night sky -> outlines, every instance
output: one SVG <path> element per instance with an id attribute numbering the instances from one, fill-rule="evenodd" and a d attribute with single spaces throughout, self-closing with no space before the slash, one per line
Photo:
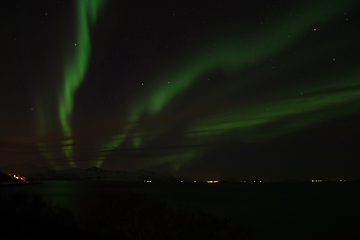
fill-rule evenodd
<path id="1" fill-rule="evenodd" d="M 89 0 L 67 1 L 63 0 L 21 1 L 9 0 L 1 2 L 0 11 L 1 40 L 0 49 L 0 165 L 30 161 L 56 169 L 75 167 L 85 168 L 96 166 L 111 170 L 130 170 L 143 169 L 169 172 L 177 176 L 200 178 L 238 179 L 257 178 L 268 180 L 321 178 L 331 180 L 360 178 L 359 148 L 360 124 L 360 3 L 354 0 L 322 1 L 214 1 L 151 1 Z"/>

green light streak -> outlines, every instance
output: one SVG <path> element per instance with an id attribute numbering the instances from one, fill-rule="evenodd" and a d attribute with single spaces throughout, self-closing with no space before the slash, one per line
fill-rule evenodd
<path id="1" fill-rule="evenodd" d="M 304 93 L 302 94 L 297 91 L 291 90 L 276 98 L 279 100 L 270 100 L 255 104 L 250 104 L 246 106 L 226 111 L 220 114 L 209 117 L 200 124 L 192 127 L 189 131 L 190 137 L 197 138 L 201 138 L 201 142 L 206 141 L 206 137 L 216 137 L 236 131 L 237 137 L 244 141 L 259 141 L 293 132 L 298 131 L 307 126 L 331 119 L 335 117 L 352 113 L 355 109 L 351 107 L 344 107 L 344 105 L 349 104 L 359 105 L 360 95 L 360 73 L 345 78 L 328 80 L 326 85 L 315 84 L 304 87 Z M 265 127 L 259 132 L 259 126 Z M 256 132 L 254 129 L 255 125 L 257 128 Z"/>
<path id="2" fill-rule="evenodd" d="M 55 163 L 52 159 L 56 158 L 55 157 L 53 153 L 49 151 L 48 152 L 48 147 L 46 143 L 39 143 L 37 144 L 39 152 L 41 153 L 44 158 L 48 160 L 50 164 L 55 170 L 59 170 L 58 166 Z"/>
<path id="3" fill-rule="evenodd" d="M 132 126 L 123 133 L 128 135 L 139 127 L 136 123 L 143 116 L 154 116 L 161 114 L 161 110 L 175 98 L 186 91 L 193 83 L 207 72 L 217 69 L 221 69 L 227 74 L 244 69 L 259 63 L 264 60 L 280 53 L 299 40 L 302 34 L 311 32 L 314 28 L 326 23 L 344 11 L 358 4 L 354 1 L 339 1 L 330 4 L 326 1 L 309 2 L 306 4 L 302 4 L 289 11 L 289 15 L 251 35 L 241 34 L 241 36 L 218 39 L 214 39 L 204 46 L 200 51 L 183 62 L 178 64 L 176 68 L 164 73 L 157 83 L 141 101 L 137 100 L 129 114 L 128 121 L 133 122 Z M 243 131 L 244 140 L 252 138 L 252 141 L 256 141 L 265 136 L 252 136 L 249 129 L 283 121 L 288 117 L 292 117 L 305 112 L 309 113 L 326 108 L 334 104 L 338 104 L 350 101 L 356 98 L 358 90 L 334 93 L 329 95 L 318 93 L 311 94 L 310 89 L 306 98 L 293 96 L 289 98 L 285 96 L 292 93 L 282 93 L 281 100 L 273 100 L 269 102 L 259 103 L 251 105 L 210 117 L 201 124 L 191 127 L 188 132 L 189 136 L 197 143 L 204 142 L 205 136 L 217 137 L 232 130 Z M 309 120 L 300 122 L 290 121 L 289 129 L 266 135 L 269 137 L 295 130 L 318 121 L 314 117 Z M 133 136 L 133 145 L 138 148 L 141 144 L 142 138 Z M 159 162 L 166 162 L 166 156 Z M 216 41 L 216 47 L 212 46 Z"/>
<path id="4" fill-rule="evenodd" d="M 100 0 L 87 0 L 89 1 L 77 0 L 77 34 L 73 49 L 66 59 L 65 64 L 64 82 L 63 83 L 62 89 L 59 94 L 59 105 L 58 112 L 61 124 L 65 137 L 71 138 L 71 116 L 73 111 L 75 94 L 76 91 L 80 86 L 84 80 L 90 59 L 91 52 L 90 35 L 90 27 L 95 21 L 100 8 L 104 1 Z M 63 151 L 66 157 L 71 158 L 73 157 L 73 150 L 71 146 L 63 147 Z M 62 142 L 65 144 L 73 143 L 72 139 Z M 74 168 L 75 163 L 70 165 Z"/>
<path id="5" fill-rule="evenodd" d="M 146 161 L 145 165 L 146 169 L 154 166 L 159 166 L 164 165 L 168 166 L 170 170 L 177 172 L 180 170 L 181 166 L 185 166 L 183 165 L 188 164 L 199 154 L 199 150 L 190 149 L 186 149 L 186 151 L 177 153 L 170 154 L 160 157 L 158 157 L 152 161 Z"/>
<path id="6" fill-rule="evenodd" d="M 103 162 L 106 158 L 110 151 L 116 148 L 122 144 L 128 135 L 126 134 L 121 134 L 117 135 L 110 137 L 110 140 L 106 140 L 106 144 L 99 148 L 106 153 L 101 155 L 97 157 L 97 159 L 94 164 L 98 167 L 102 167 L 101 166 Z"/>
<path id="7" fill-rule="evenodd" d="M 133 139 L 133 145 L 135 148 L 139 148 L 141 144 L 142 139 L 143 138 L 139 137 L 134 136 Z"/>
<path id="8" fill-rule="evenodd" d="M 62 140 L 62 144 L 63 144 L 67 145 L 62 147 L 63 152 L 67 159 L 73 159 L 73 146 L 72 148 L 73 140 L 71 139 L 63 141 Z M 73 161 L 69 161 L 70 167 L 76 167 L 76 163 Z"/>
<path id="9" fill-rule="evenodd" d="M 52 120 L 49 116 L 49 113 L 45 111 L 45 107 L 39 99 L 36 100 L 37 103 L 36 106 L 36 117 L 37 117 L 35 122 L 37 131 L 36 133 L 37 137 L 42 138 L 45 136 L 55 132 L 55 127 Z M 59 169 L 58 167 L 53 160 L 54 159 L 56 158 L 54 154 L 50 151 L 49 150 L 48 143 L 42 142 L 40 142 L 36 144 L 40 153 L 44 158 L 48 160 L 49 164 L 55 169 Z"/>
<path id="10" fill-rule="evenodd" d="M 163 76 L 147 97 L 133 108 L 129 119 L 134 120 L 138 120 L 141 114 L 145 112 L 154 114 L 159 112 L 168 103 L 174 98 L 186 90 L 199 77 L 208 71 L 215 69 L 222 69 L 226 72 L 237 70 L 256 64 L 264 59 L 285 49 L 299 39 L 302 33 L 313 30 L 311 26 L 317 26 L 325 23 L 333 18 L 346 9 L 354 5 L 359 5 L 351 1 L 336 2 L 329 7 L 326 1 L 318 2 L 306 5 L 296 6 L 298 10 L 294 10 L 292 15 L 281 20 L 278 23 L 259 32 L 250 37 L 241 36 L 233 39 L 219 40 L 216 48 L 212 47 L 212 44 L 206 47 L 198 54 L 175 69 L 171 73 Z"/>

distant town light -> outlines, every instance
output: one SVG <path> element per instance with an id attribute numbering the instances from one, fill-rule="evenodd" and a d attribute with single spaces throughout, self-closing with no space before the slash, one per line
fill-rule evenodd
<path id="1" fill-rule="evenodd" d="M 312 182 L 322 182 L 324 180 L 320 179 L 313 179 Z"/>
<path id="2" fill-rule="evenodd" d="M 207 183 L 218 183 L 218 180 L 208 180 Z"/>

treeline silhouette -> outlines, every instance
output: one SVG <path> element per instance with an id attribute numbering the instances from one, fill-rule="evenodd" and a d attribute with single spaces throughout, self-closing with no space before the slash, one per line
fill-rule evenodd
<path id="1" fill-rule="evenodd" d="M 0 199 L 0 214 L 3 219 L 3 223 L 0 227 L 2 237 L 6 238 L 35 237 L 39 239 L 72 239 L 76 238 L 85 239 L 139 239 L 143 240 L 158 239 L 174 239 L 178 240 L 187 239 L 253 239 L 253 233 L 251 229 L 234 223 L 229 219 L 221 218 L 214 215 L 169 207 L 165 202 L 155 200 L 145 195 L 134 193 L 127 193 L 120 196 L 103 198 L 99 200 L 87 219 L 83 221 L 75 221 L 72 213 L 69 209 L 59 206 L 53 205 L 51 201 L 47 201 L 36 195 L 19 192 L 8 197 Z"/>

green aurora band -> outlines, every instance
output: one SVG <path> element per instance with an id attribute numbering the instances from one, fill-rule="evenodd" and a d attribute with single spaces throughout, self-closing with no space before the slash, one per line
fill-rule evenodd
<path id="1" fill-rule="evenodd" d="M 105 1 L 103 0 L 77 0 L 77 11 L 76 38 L 69 52 L 65 58 L 64 77 L 62 85 L 58 94 L 58 114 L 64 138 L 68 140 L 62 141 L 62 150 L 65 156 L 69 159 L 73 159 L 73 143 L 71 127 L 71 116 L 73 111 L 75 94 L 77 89 L 80 87 L 85 77 L 90 59 L 91 54 L 90 33 L 90 28 L 95 22 L 100 9 Z M 37 126 L 38 132 L 38 136 L 44 136 L 55 129 L 53 123 L 56 121 L 47 118 L 45 109 L 42 102 L 38 106 Z M 47 150 L 52 146 L 46 146 L 46 143 L 38 143 L 39 150 L 48 161 L 49 159 L 51 166 L 55 163 L 50 159 L 54 159 L 53 154 Z M 75 161 L 69 160 L 70 167 L 75 167 Z"/>
<path id="2" fill-rule="evenodd" d="M 63 132 L 69 139 L 64 141 L 63 144 L 68 145 L 63 147 L 63 152 L 68 159 L 73 159 L 73 146 L 72 148 L 73 141 L 71 138 L 71 116 L 73 111 L 74 101 L 76 91 L 82 83 L 86 74 L 91 55 L 90 32 L 90 26 L 94 24 L 95 21 L 100 8 L 104 1 L 100 0 L 88 0 L 90 1 L 77 0 L 77 14 L 78 18 L 77 27 L 77 35 L 74 48 L 75 50 L 71 51 L 70 55 L 65 62 L 65 70 L 63 86 L 62 90 L 59 95 L 59 116 Z M 71 168 L 76 166 L 74 161 L 69 161 Z"/>
<path id="3" fill-rule="evenodd" d="M 314 26 L 318 27 L 329 22 L 344 12 L 359 4 L 355 1 L 336 1 L 329 6 L 327 1 L 308 2 L 293 9 L 292 13 L 247 35 L 243 33 L 237 37 L 224 35 L 220 38 L 214 37 L 202 46 L 196 46 L 201 49 L 187 58 L 188 60 L 172 64 L 169 69 L 163 68 L 156 78 L 156 84 L 150 86 L 146 95 L 133 104 L 125 120 L 120 123 L 116 130 L 102 139 L 102 144 L 96 147 L 93 153 L 95 156 L 92 160 L 98 168 L 128 139 L 134 148 L 141 150 L 145 141 L 155 140 L 172 128 L 173 123 L 191 120 L 195 117 L 187 109 L 175 116 L 167 116 L 164 109 L 183 95 L 205 74 L 212 71 L 220 70 L 228 77 L 235 75 L 239 78 L 239 73 L 258 65 L 267 59 L 279 56 L 290 47 L 301 40 L 301 35 L 313 31 Z M 158 155 L 151 161 L 146 162 L 147 166 L 168 164 L 175 171 L 205 153 L 208 145 L 221 143 L 240 142 L 249 143 L 263 141 L 303 129 L 309 126 L 352 113 L 359 108 L 360 90 L 360 73 L 356 70 L 344 76 L 325 76 L 327 84 L 320 84 L 315 77 L 311 84 L 289 88 L 270 97 L 271 98 L 236 103 L 223 109 L 201 113 L 202 121 L 191 122 L 181 137 L 185 138 L 190 146 L 205 146 L 203 147 L 175 147 Z M 71 122 L 76 92 L 84 80 L 91 56 L 90 29 L 95 22 L 103 1 L 99 0 L 77 0 L 77 11 L 76 40 L 65 60 L 65 67 L 63 83 L 58 94 L 58 120 L 52 119 L 48 107 L 39 103 L 37 109 L 37 135 L 41 138 L 54 131 L 57 120 L 61 126 L 64 139 L 58 147 L 67 158 L 71 167 L 75 167 L 78 159 L 73 156 L 74 137 L 72 133 Z M 51 146 L 45 142 L 38 143 L 39 150 L 52 166 L 56 158 Z M 250 79 L 237 79 L 237 86 L 225 92 L 217 91 L 217 97 L 226 94 L 234 94 Z M 302 62 L 310 61 L 304 54 Z M 211 97 L 213 93 L 204 93 Z M 149 149 L 145 151 L 157 151 Z M 198 50 L 195 46 L 193 50 Z"/>
<path id="4" fill-rule="evenodd" d="M 337 1 L 330 5 L 325 1 L 316 1 L 301 5 L 294 9 L 290 15 L 248 37 L 243 35 L 236 38 L 214 41 L 194 56 L 180 64 L 172 71 L 159 79 L 158 84 L 152 87 L 147 96 L 136 103 L 131 110 L 126 127 L 122 128 L 119 137 L 114 136 L 114 140 L 105 145 L 104 149 L 114 149 L 122 143 L 127 136 L 133 138 L 133 148 L 141 147 L 142 137 L 146 133 L 141 130 L 142 121 L 141 116 L 159 117 L 163 108 L 175 98 L 183 93 L 200 77 L 207 72 L 215 69 L 219 69 L 228 74 L 253 66 L 272 56 L 277 55 L 298 41 L 302 34 L 313 30 L 313 26 L 318 26 L 330 21 L 345 11 L 357 5 L 356 1 Z M 200 144 L 213 140 L 235 131 L 238 139 L 249 142 L 262 140 L 295 131 L 310 125 L 333 118 L 342 114 L 352 113 L 348 108 L 343 108 L 342 104 L 358 104 L 360 93 L 358 84 L 348 89 L 345 84 L 352 85 L 360 78 L 358 72 L 342 80 L 341 84 L 336 85 L 338 78 L 328 80 L 334 85 L 320 86 L 309 86 L 303 89 L 305 95 L 300 95 L 296 90 L 282 93 L 275 100 L 251 104 L 210 116 L 199 124 L 191 126 L 188 130 L 187 136 L 193 143 Z M 154 165 L 173 162 L 174 170 L 178 170 L 181 164 L 188 162 L 196 156 L 196 150 L 189 150 L 188 154 L 183 154 L 187 159 L 180 159 L 172 154 L 154 161 Z M 260 134 L 254 134 L 254 127 L 264 126 L 264 128 L 280 122 L 284 122 L 281 128 L 277 125 L 277 130 L 269 132 L 265 131 Z M 321 117 L 314 113 L 320 110 L 324 111 Z M 101 156 L 97 165 L 100 165 L 105 158 Z M 214 42 L 218 42 L 216 48 L 212 47 Z M 316 92 L 312 92 L 316 87 L 321 88 Z M 116 139 L 122 140 L 116 143 Z"/>
<path id="5" fill-rule="evenodd" d="M 211 43 L 202 51 L 190 60 L 183 63 L 168 75 L 161 78 L 156 86 L 151 90 L 149 95 L 139 104 L 135 105 L 130 114 L 130 120 L 138 120 L 140 115 L 145 112 L 156 114 L 172 99 L 186 90 L 203 74 L 208 71 L 215 69 L 221 69 L 227 72 L 243 69 L 256 64 L 272 55 L 278 54 L 282 50 L 286 49 L 289 45 L 293 44 L 300 38 L 302 33 L 312 30 L 311 26 L 318 26 L 331 20 L 346 9 L 359 4 L 352 1 L 338 1 L 329 8 L 327 2 L 323 1 L 321 5 L 317 2 L 301 8 L 288 17 L 280 20 L 271 27 L 267 27 L 262 31 L 250 37 L 241 36 L 232 40 L 219 40 L 218 48 L 213 48 Z M 170 89 L 165 83 L 171 82 Z"/>
<path id="6" fill-rule="evenodd" d="M 90 32 L 90 27 L 95 21 L 100 6 L 103 1 L 99 0 L 93 0 L 87 1 L 77 0 L 77 7 L 78 11 L 77 14 L 78 18 L 77 29 L 77 35 L 75 45 L 65 63 L 65 68 L 63 88 L 59 95 L 59 116 L 63 130 L 66 135 L 71 135 L 71 114 L 73 110 L 75 93 L 82 83 L 86 74 L 91 55 Z"/>
<path id="7" fill-rule="evenodd" d="M 208 118 L 200 124 L 193 127 L 189 130 L 189 134 L 196 136 L 196 139 L 210 139 L 223 134 L 235 133 L 237 138 L 245 142 L 261 141 L 284 134 L 298 131 L 310 125 L 318 123 L 343 115 L 350 114 L 359 107 L 360 91 L 360 73 L 358 72 L 347 77 L 341 77 L 341 84 L 339 84 L 339 78 L 329 79 L 327 85 L 315 84 L 303 88 L 302 94 L 297 90 L 290 90 L 271 101 L 265 101 L 256 103 L 225 111 L 222 113 Z M 257 127 L 263 125 L 262 131 L 254 131 L 254 127 Z"/>

